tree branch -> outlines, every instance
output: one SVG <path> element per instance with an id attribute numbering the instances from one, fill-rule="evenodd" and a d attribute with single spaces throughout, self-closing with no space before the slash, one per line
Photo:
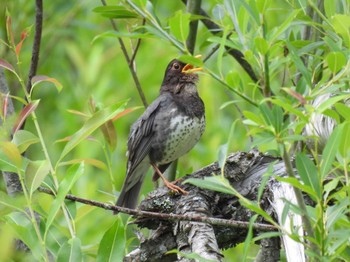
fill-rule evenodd
<path id="1" fill-rule="evenodd" d="M 160 220 L 173 221 L 183 221 L 200 222 L 207 223 L 213 225 L 224 226 L 236 228 L 242 228 L 246 229 L 250 226 L 248 222 L 223 219 L 221 219 L 210 217 L 197 216 L 170 214 L 137 210 L 117 206 L 93 200 L 82 198 L 70 194 L 66 194 L 65 198 L 72 201 L 81 203 L 87 205 L 93 206 L 107 210 L 115 211 L 131 215 L 135 217 L 144 218 L 155 218 Z M 258 223 L 254 223 L 253 226 L 254 229 L 262 231 L 273 231 L 278 230 L 273 226 L 268 224 Z M 55 196 L 56 194 L 51 190 L 47 188 L 43 187 L 39 187 L 37 191 Z"/>
<path id="2" fill-rule="evenodd" d="M 38 67 L 40 48 L 42 32 L 43 14 L 43 7 L 42 0 L 36 0 L 36 10 L 35 23 L 35 27 L 34 40 L 32 50 L 32 55 L 29 73 L 28 75 L 28 79 L 26 87 L 27 92 L 30 93 L 32 86 L 31 82 L 32 78 L 36 75 L 36 72 Z M 23 125 L 24 127 L 24 122 Z"/>
<path id="3" fill-rule="evenodd" d="M 189 29 L 189 34 L 186 43 L 187 48 L 189 52 L 193 55 L 194 53 L 196 40 L 198 25 L 198 20 L 194 20 L 190 22 Z M 194 15 L 199 15 L 201 7 L 201 0 L 188 0 L 187 3 L 187 12 Z"/>

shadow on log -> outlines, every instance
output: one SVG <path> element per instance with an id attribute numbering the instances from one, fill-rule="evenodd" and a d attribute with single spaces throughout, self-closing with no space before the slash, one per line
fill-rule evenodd
<path id="1" fill-rule="evenodd" d="M 209 224 L 183 221 L 177 222 L 166 221 L 142 217 L 132 222 L 143 228 L 153 229 L 151 236 L 147 239 L 142 240 L 140 246 L 125 257 L 123 261 L 194 261 L 176 254 L 165 254 L 171 250 L 176 249 L 183 254 L 195 253 L 208 260 L 221 261 L 223 257 L 220 250 L 232 247 L 244 241 L 249 229 L 220 226 L 213 226 Z M 187 195 L 171 194 L 167 188 L 159 188 L 153 191 L 141 202 L 139 209 L 146 211 L 181 214 L 220 218 L 248 222 L 255 213 L 240 205 L 237 197 L 230 195 L 202 189 L 189 184 L 181 184 L 182 188 L 190 193 Z M 272 165 L 274 175 L 270 177 L 265 188 L 259 206 L 278 221 L 275 214 L 277 200 L 274 191 L 281 183 L 275 180 L 274 176 L 286 176 L 284 165 L 281 159 L 263 155 L 256 151 L 245 153 L 240 152 L 230 155 L 227 159 L 224 170 L 224 175 L 238 192 L 245 197 L 253 201 L 257 200 L 257 193 L 261 183 L 263 175 L 267 172 L 267 168 Z M 255 261 L 279 261 L 280 238 L 263 239 L 260 244 L 261 249 Z M 189 178 L 201 178 L 221 174 L 221 170 L 216 162 L 196 172 L 183 178 L 182 182 Z M 256 222 L 267 223 L 260 216 Z M 254 229 L 254 236 L 259 235 L 259 231 Z M 284 200 L 283 196 L 279 195 L 278 200 Z M 304 248 L 299 243 L 299 248 Z"/>

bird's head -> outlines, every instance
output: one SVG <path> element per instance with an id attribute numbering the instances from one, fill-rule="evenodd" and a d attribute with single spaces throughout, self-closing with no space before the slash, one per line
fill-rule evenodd
<path id="1" fill-rule="evenodd" d="M 192 66 L 194 65 L 184 63 L 174 58 L 168 65 L 166 70 L 161 88 L 161 92 L 168 91 L 166 92 L 178 93 L 185 89 L 186 86 L 194 86 L 198 80 L 198 75 L 195 73 L 202 70 L 202 68 Z"/>

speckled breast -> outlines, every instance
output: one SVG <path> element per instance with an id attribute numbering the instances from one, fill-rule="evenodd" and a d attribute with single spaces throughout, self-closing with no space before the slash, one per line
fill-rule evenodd
<path id="1" fill-rule="evenodd" d="M 205 129 L 205 117 L 203 116 L 200 118 L 194 117 L 194 118 L 184 115 L 180 114 L 175 117 L 171 119 L 169 129 L 170 130 L 169 135 L 165 142 L 164 154 L 162 158 L 161 164 L 165 164 L 173 161 L 177 159 L 185 154 L 193 148 L 199 140 Z"/>

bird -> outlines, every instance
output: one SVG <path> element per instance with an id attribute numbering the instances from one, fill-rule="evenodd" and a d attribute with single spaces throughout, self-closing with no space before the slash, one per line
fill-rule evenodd
<path id="1" fill-rule="evenodd" d="M 161 177 L 165 186 L 177 193 L 187 194 L 188 192 L 168 181 L 163 174 L 170 164 L 191 150 L 197 143 L 204 132 L 206 124 L 205 117 L 205 109 L 204 104 L 197 91 L 198 76 L 197 72 L 203 69 L 174 59 L 167 66 L 160 90 L 159 96 L 147 107 L 145 111 L 131 127 L 127 144 L 128 149 L 127 153 L 128 161 L 127 159 L 126 177 L 118 198 L 116 205 L 122 207 L 133 209 L 137 206 L 138 198 L 142 184 L 148 169 L 152 166 L 154 170 L 154 179 Z"/>

